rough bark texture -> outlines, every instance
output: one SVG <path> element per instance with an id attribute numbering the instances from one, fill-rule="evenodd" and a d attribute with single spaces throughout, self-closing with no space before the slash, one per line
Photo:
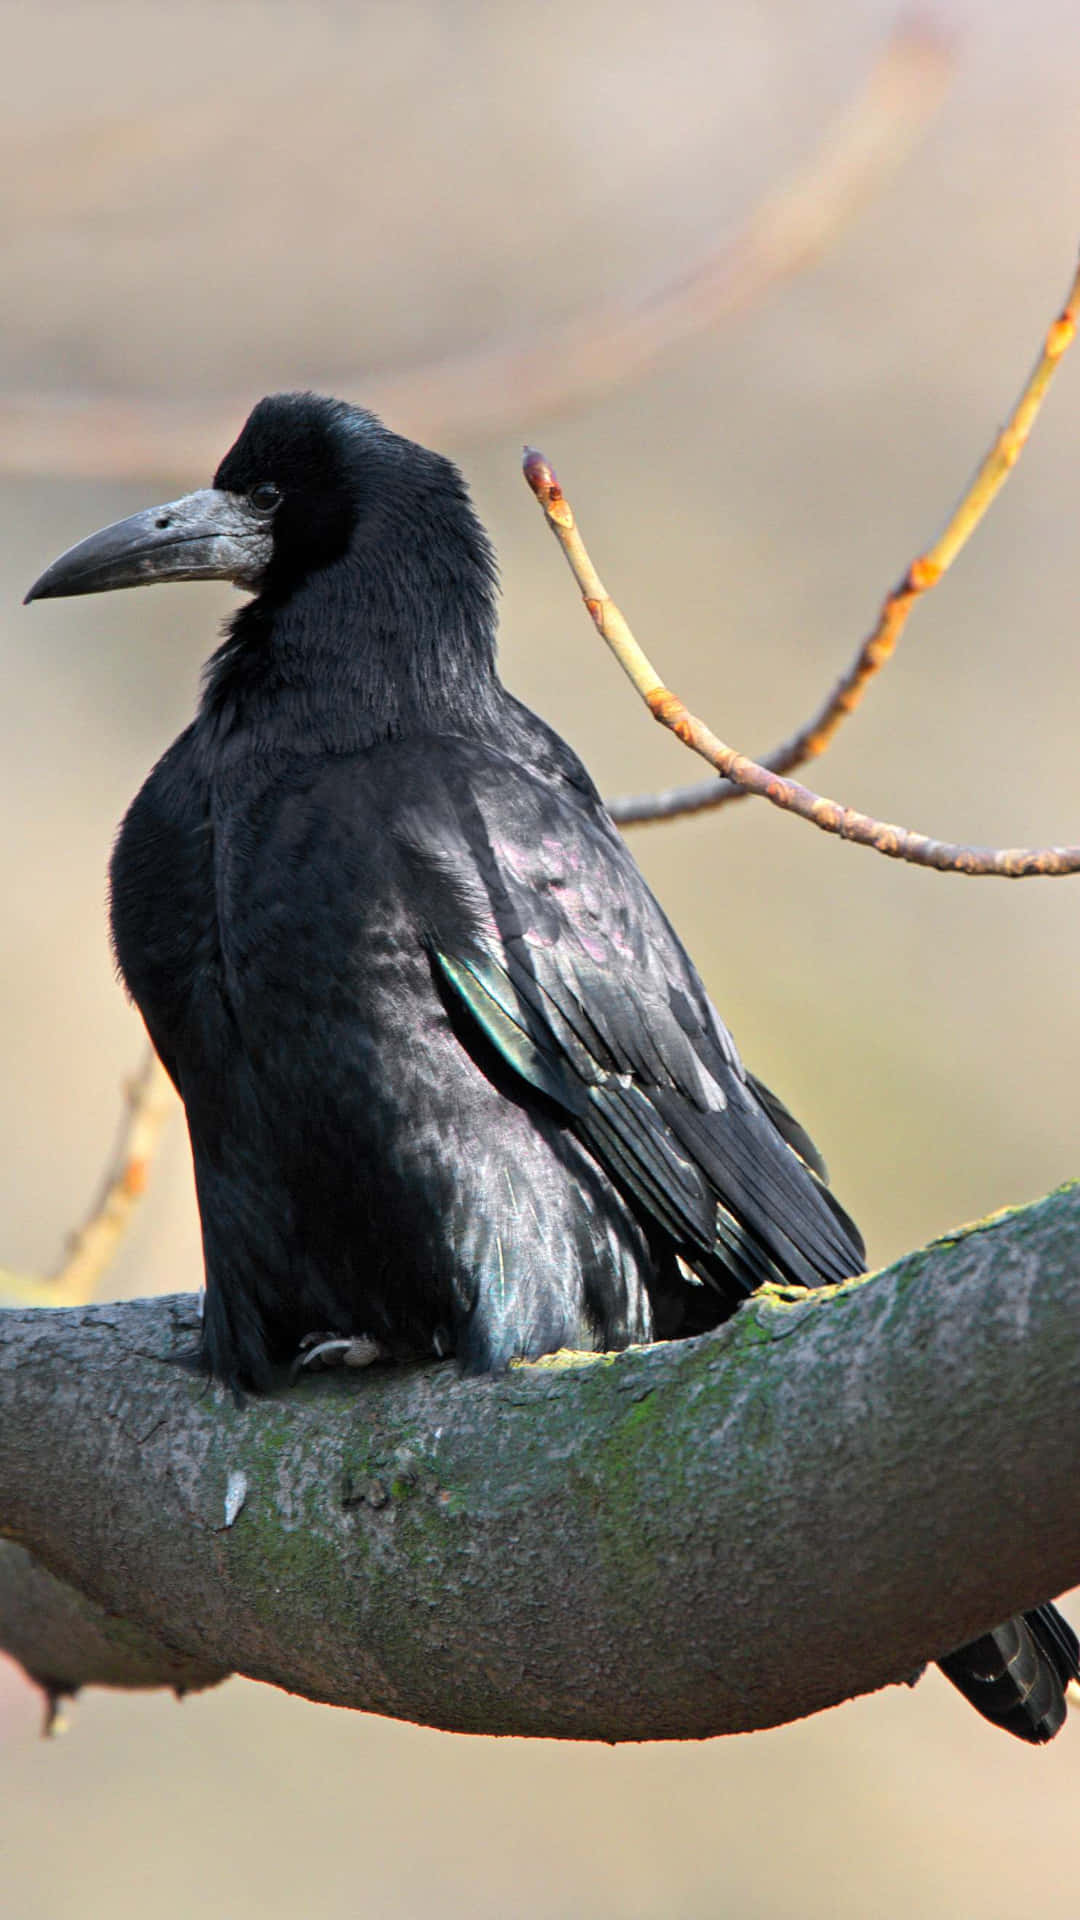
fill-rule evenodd
<path id="1" fill-rule="evenodd" d="M 0 1644 L 49 1695 L 70 1694 L 89 1683 L 127 1689 L 169 1686 L 179 1694 L 210 1687 L 229 1677 L 229 1671 L 181 1653 L 137 1623 L 111 1615 L 93 1601 L 47 1572 L 22 1547 L 9 1543 L 0 1547 Z"/>
<path id="2" fill-rule="evenodd" d="M 318 1378 L 245 1407 L 165 1358 L 191 1336 L 196 1306 L 188 1298 L 0 1314 L 0 1532 L 18 1546 L 0 1548 L 0 1641 L 46 1679 L 201 1685 L 232 1669 L 319 1699 L 461 1730 L 618 1739 L 701 1736 L 777 1724 L 897 1679 L 1006 1616 L 1080 1581 L 1080 1350 L 1080 1189 L 1072 1188 L 932 1245 L 873 1278 L 806 1296 L 768 1291 L 707 1338 L 463 1381 L 449 1365 Z"/>

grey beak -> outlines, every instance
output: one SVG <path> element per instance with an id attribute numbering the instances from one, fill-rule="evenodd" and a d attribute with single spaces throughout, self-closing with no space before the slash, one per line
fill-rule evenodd
<path id="1" fill-rule="evenodd" d="M 45 598 L 78 595 L 167 581 L 219 578 L 254 589 L 271 557 L 273 541 L 270 520 L 256 512 L 242 495 L 208 488 L 136 514 L 88 537 L 58 558 L 31 587 L 23 604 Z"/>

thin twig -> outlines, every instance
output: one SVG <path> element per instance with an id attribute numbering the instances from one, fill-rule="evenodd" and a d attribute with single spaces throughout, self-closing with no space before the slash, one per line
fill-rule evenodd
<path id="1" fill-rule="evenodd" d="M 1023 450 L 1059 363 L 1075 338 L 1080 300 L 1080 270 L 1079 266 L 1060 314 L 1049 329 L 1038 360 L 1010 416 L 998 434 L 945 527 L 934 544 L 912 562 L 896 587 L 885 597 L 877 621 L 842 677 L 811 719 L 757 763 L 772 773 L 783 774 L 823 754 L 844 721 L 857 709 L 871 681 L 892 656 L 915 602 L 942 578 L 986 514 Z M 752 788 L 726 781 L 704 781 L 658 793 L 620 797 L 609 803 L 612 816 L 622 825 L 658 821 L 717 807 L 747 797 Z"/>
<path id="2" fill-rule="evenodd" d="M 7 1302 L 18 1301 L 31 1305 L 76 1306 L 93 1300 L 99 1280 L 114 1257 L 147 1184 L 148 1173 L 164 1123 L 176 1104 L 171 1082 L 151 1048 L 126 1089 L 126 1107 L 116 1145 L 106 1170 L 98 1197 L 84 1225 L 71 1236 L 63 1259 L 51 1275 L 17 1275 L 0 1269 L 0 1298 Z"/>
<path id="3" fill-rule="evenodd" d="M 577 527 L 573 512 L 549 463 L 539 451 L 526 448 L 523 471 L 565 555 L 594 624 L 656 719 L 730 780 L 827 831 L 897 859 L 946 871 L 1012 878 L 1062 875 L 1080 871 L 1080 846 L 1028 849 L 979 848 L 938 841 L 911 830 L 878 820 L 819 795 L 737 752 L 711 731 L 664 685 L 596 571 Z"/>
<path id="4" fill-rule="evenodd" d="M 854 100 L 826 132 L 816 153 L 798 176 L 756 208 L 741 233 L 694 268 L 648 294 L 606 303 L 540 339 L 507 342 L 378 377 L 365 371 L 335 382 L 414 436 L 493 433 L 527 416 L 534 421 L 584 402 L 646 373 L 669 349 L 701 335 L 816 259 L 845 220 L 867 201 L 910 151 L 941 103 L 954 63 L 944 36 L 923 20 L 909 18 L 898 25 Z M 25 391 L 0 398 L 0 471 L 126 476 L 201 473 L 212 469 L 228 437 L 248 410 L 250 395 L 206 412 L 161 400 Z"/>

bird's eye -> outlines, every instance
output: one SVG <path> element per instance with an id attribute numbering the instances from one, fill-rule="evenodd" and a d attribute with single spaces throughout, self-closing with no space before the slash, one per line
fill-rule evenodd
<path id="1" fill-rule="evenodd" d="M 275 483 L 268 481 L 257 484 L 251 489 L 248 496 L 250 503 L 259 514 L 267 515 L 273 512 L 281 498 L 281 491 Z"/>

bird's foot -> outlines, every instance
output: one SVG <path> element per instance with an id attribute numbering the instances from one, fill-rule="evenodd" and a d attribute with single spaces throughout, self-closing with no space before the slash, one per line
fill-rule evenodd
<path id="1" fill-rule="evenodd" d="M 381 1359 L 390 1358 L 388 1350 L 377 1341 L 367 1336 L 344 1336 L 323 1332 L 316 1332 L 304 1336 L 300 1343 L 300 1349 L 292 1367 L 291 1378 L 296 1379 L 303 1370 L 319 1370 L 332 1367 L 364 1368 Z"/>

